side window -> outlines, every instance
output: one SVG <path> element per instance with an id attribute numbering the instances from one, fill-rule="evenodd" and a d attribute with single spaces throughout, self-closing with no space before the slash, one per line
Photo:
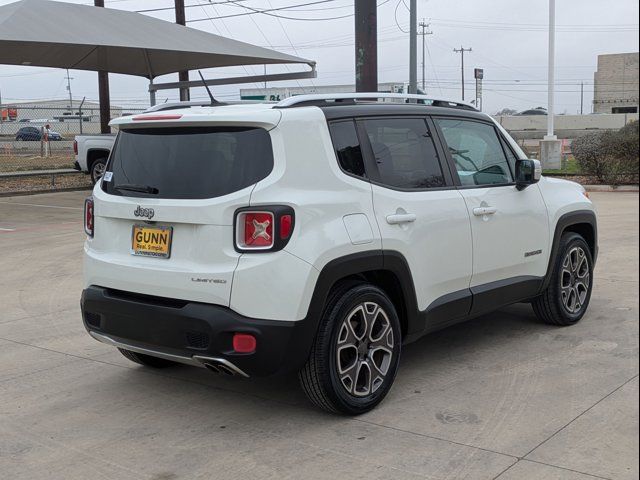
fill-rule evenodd
<path id="1" fill-rule="evenodd" d="M 417 118 L 391 118 L 387 119 L 379 119 L 363 120 L 363 124 L 372 147 L 381 182 L 391 187 L 411 189 L 421 189 L 445 186 L 445 182 L 434 144 L 425 120 Z"/>
<path id="2" fill-rule="evenodd" d="M 454 160 L 462 186 L 475 186 L 512 183 L 513 179 L 509 165 L 498 136 L 493 126 L 481 122 L 459 119 L 435 119 L 444 134 L 446 143 Z"/>
<path id="3" fill-rule="evenodd" d="M 331 123 L 329 127 L 337 158 L 341 168 L 346 172 L 356 176 L 366 178 L 364 163 L 354 121 L 342 121 Z"/>

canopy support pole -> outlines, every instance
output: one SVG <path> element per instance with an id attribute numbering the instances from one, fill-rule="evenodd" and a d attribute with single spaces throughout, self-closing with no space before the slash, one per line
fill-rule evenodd
<path id="1" fill-rule="evenodd" d="M 98 71 L 98 87 L 100 111 L 100 126 L 102 134 L 107 134 L 111 132 L 109 125 L 111 113 L 110 112 L 110 101 L 109 82 L 108 71 Z M 104 0 L 94 0 L 94 6 L 104 8 Z"/>
<path id="2" fill-rule="evenodd" d="M 154 87 L 153 79 L 151 79 L 149 85 L 149 97 L 150 106 L 155 106 L 156 104 L 156 90 Z"/>
<path id="3" fill-rule="evenodd" d="M 144 51 L 144 55 L 148 70 L 149 74 L 149 80 L 150 82 L 149 86 L 150 102 L 150 106 L 156 106 L 156 89 L 152 88 L 154 84 L 153 81 L 154 77 L 152 68 L 148 53 L 146 49 Z"/>

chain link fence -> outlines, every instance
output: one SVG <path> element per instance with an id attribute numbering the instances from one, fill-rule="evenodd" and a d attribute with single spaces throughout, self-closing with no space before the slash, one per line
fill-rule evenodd
<path id="1" fill-rule="evenodd" d="M 46 190 L 90 186 L 90 180 L 83 174 L 65 175 L 45 173 L 54 170 L 73 169 L 75 158 L 73 143 L 76 135 L 100 135 L 100 116 L 99 107 L 96 103 L 84 104 L 74 101 L 73 108 L 69 108 L 68 104 L 60 106 L 10 104 L 0 105 L 0 194 L 15 191 Z M 146 108 L 140 105 L 133 107 L 111 106 L 112 118 L 140 113 Z M 49 142 L 45 142 L 43 133 L 46 125 L 49 125 Z"/>

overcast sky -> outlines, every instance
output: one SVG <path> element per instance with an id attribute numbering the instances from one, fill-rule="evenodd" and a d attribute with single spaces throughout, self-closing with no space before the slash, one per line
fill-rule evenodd
<path id="1" fill-rule="evenodd" d="M 484 110 L 491 113 L 505 107 L 521 110 L 546 104 L 548 0 L 418 0 L 418 17 L 427 21 L 433 34 L 426 37 L 428 47 L 426 66 L 427 94 L 460 100 L 460 54 L 453 53 L 453 48 L 473 48 L 472 52 L 465 54 L 468 101 L 474 96 L 473 67 L 484 68 Z M 305 19 L 335 18 L 327 21 L 307 21 L 276 18 L 260 14 L 193 22 L 189 26 L 250 43 L 268 47 L 317 61 L 318 79 L 272 83 L 269 87 L 354 84 L 354 25 L 352 0 L 336 0 L 276 12 L 280 15 Z M 591 110 L 594 74 L 598 54 L 638 52 L 638 0 L 558 0 L 557 5 L 556 73 L 557 83 L 557 111 L 571 114 L 580 111 L 580 83 L 585 82 L 585 113 Z M 408 0 L 378 0 L 379 82 L 407 82 L 409 77 L 408 64 L 409 37 L 408 32 Z M 4 103 L 29 100 L 67 97 L 65 71 L 57 69 L 0 65 L 0 89 Z M 126 106 L 148 103 L 147 80 L 113 73 L 110 77 L 112 104 Z M 203 5 L 187 9 L 187 21 L 243 13 L 247 10 L 223 0 L 184 0 L 187 5 Z M 73 97 L 97 99 L 97 75 L 92 72 L 71 71 Z M 173 6 L 173 0 L 105 0 L 106 7 L 132 11 Z M 312 0 L 243 0 L 243 5 L 264 9 L 308 3 Z M 206 77 L 262 73 L 262 67 L 234 67 L 216 72 L 204 71 Z M 238 97 L 239 88 L 257 86 L 251 85 L 216 87 L 215 94 L 223 98 Z M 175 20 L 173 10 L 145 13 L 171 21 Z M 174 99 L 177 93 L 161 90 L 157 100 Z M 421 81 L 421 38 L 419 38 L 418 80 Z M 191 96 L 197 98 L 206 95 L 203 89 L 194 89 Z M 178 75 L 168 75 L 156 81 L 172 81 Z M 269 73 L 284 71 L 284 67 L 269 67 Z M 91 0 L 68 0 L 74 3 L 92 4 Z M 10 4 L 13 0 L 0 0 L 0 5 Z"/>

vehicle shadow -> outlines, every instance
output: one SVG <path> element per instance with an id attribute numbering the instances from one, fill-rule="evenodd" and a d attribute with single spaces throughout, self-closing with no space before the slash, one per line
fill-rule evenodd
<path id="1" fill-rule="evenodd" d="M 441 383 L 443 377 L 450 375 L 459 381 L 462 374 L 471 376 L 499 374 L 515 361 L 522 362 L 532 358 L 538 358 L 548 341 L 541 337 L 558 328 L 539 323 L 529 304 L 518 304 L 427 335 L 415 342 L 404 346 L 399 371 L 388 399 L 404 398 L 416 393 L 416 385 L 427 385 L 433 380 Z M 166 369 L 152 371 L 155 375 L 171 378 L 189 384 L 195 389 L 211 389 L 211 395 L 215 396 L 216 391 L 239 398 L 269 403 L 271 412 L 296 408 L 319 411 L 308 402 L 300 388 L 296 373 L 260 378 L 243 379 L 216 374 L 203 369 L 177 365 Z M 134 369 L 137 375 L 150 370 L 144 368 Z M 163 389 L 162 382 L 156 382 L 154 388 Z M 517 352 L 516 359 L 509 358 L 509 353 Z"/>

